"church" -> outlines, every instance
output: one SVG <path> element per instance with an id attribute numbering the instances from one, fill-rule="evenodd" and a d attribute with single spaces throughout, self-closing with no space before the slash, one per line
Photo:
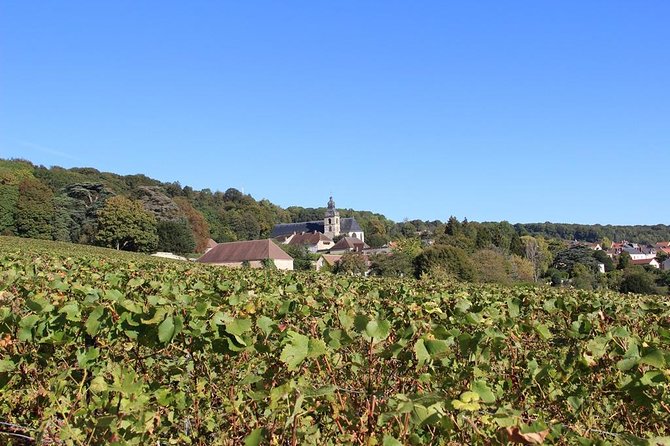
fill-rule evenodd
<path id="1" fill-rule="evenodd" d="M 271 233 L 271 238 L 287 237 L 293 234 L 311 233 L 318 232 L 323 234 L 331 239 L 339 236 L 352 237 L 356 238 L 364 243 L 364 232 L 354 218 L 341 218 L 338 211 L 335 206 L 335 203 L 331 195 L 323 220 L 275 225 Z"/>

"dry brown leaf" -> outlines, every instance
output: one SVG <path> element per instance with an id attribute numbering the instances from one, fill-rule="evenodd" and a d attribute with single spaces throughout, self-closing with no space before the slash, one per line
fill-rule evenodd
<path id="1" fill-rule="evenodd" d="M 545 430 L 540 432 L 528 433 L 522 433 L 517 425 L 511 427 L 507 427 L 504 431 L 508 440 L 508 441 L 518 443 L 530 445 L 531 444 L 542 444 L 549 432 L 549 430 Z"/>
<path id="2" fill-rule="evenodd" d="M 3 339 L 0 339 L 0 349 L 4 349 L 12 345 L 13 343 L 13 341 L 10 335 L 8 334 L 7 333 Z"/>

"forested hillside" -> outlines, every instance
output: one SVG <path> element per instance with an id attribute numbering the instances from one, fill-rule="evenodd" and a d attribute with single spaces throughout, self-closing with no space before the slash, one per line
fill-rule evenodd
<path id="1" fill-rule="evenodd" d="M 209 237 L 219 242 L 254 239 L 268 237 L 274 224 L 322 219 L 325 208 L 307 208 L 292 206 L 284 209 L 264 199 L 258 200 L 233 188 L 224 191 L 195 190 L 178 182 L 164 183 L 141 174 L 123 175 L 99 171 L 93 168 L 70 168 L 38 166 L 23 160 L 0 160 L 0 234 L 100 245 L 138 251 L 162 250 L 182 253 L 202 252 Z M 477 248 L 498 247 L 507 252 L 520 252 L 519 237 L 529 235 L 550 238 L 591 241 L 627 239 L 647 244 L 670 239 L 670 225 L 640 226 L 615 226 L 542 223 L 512 225 L 507 222 L 460 222 L 453 217 L 447 222 L 414 220 L 395 223 L 382 215 L 367 211 L 340 209 L 341 217 L 355 217 L 365 232 L 367 244 L 377 248 L 391 240 L 417 237 L 439 240 L 446 235 L 452 235 L 466 244 L 474 243 Z"/>
<path id="2" fill-rule="evenodd" d="M 164 183 L 141 174 L 124 176 L 100 171 L 92 168 L 70 168 L 36 166 L 28 161 L 18 160 L 0 160 L 0 234 L 107 246 L 138 251 L 162 250 L 185 253 L 202 251 L 208 238 L 221 242 L 268 237 L 274 224 L 322 218 L 325 208 L 311 208 L 293 207 L 283 209 L 267 200 L 257 200 L 233 188 L 224 191 L 199 190 L 177 183 Z M 381 245 L 391 239 L 394 223 L 379 214 L 342 209 L 341 216 L 354 216 L 369 236 L 372 244 Z"/>

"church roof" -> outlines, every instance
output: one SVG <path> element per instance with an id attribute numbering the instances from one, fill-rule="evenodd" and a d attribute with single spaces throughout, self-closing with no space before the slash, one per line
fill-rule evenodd
<path id="1" fill-rule="evenodd" d="M 296 233 L 298 234 L 312 232 L 319 232 L 324 233 L 324 223 L 322 219 L 318 221 L 314 221 L 283 224 L 278 224 L 273 227 L 271 234 L 271 238 L 275 238 Z M 340 218 L 340 233 L 358 232 L 363 232 L 360 226 L 353 217 L 349 218 Z"/>
<path id="2" fill-rule="evenodd" d="M 355 218 L 340 218 L 340 233 L 359 232 L 363 232 L 362 228 L 360 227 Z"/>
<path id="3" fill-rule="evenodd" d="M 271 234 L 271 238 L 275 238 L 295 233 L 299 234 L 305 232 L 324 232 L 324 221 L 308 221 L 310 222 L 305 222 L 282 224 L 278 224 L 273 227 Z"/>

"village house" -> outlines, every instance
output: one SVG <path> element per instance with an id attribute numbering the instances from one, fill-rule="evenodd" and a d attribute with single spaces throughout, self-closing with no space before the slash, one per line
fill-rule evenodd
<path id="1" fill-rule="evenodd" d="M 322 254 L 316 262 L 315 266 L 317 271 L 318 271 L 325 267 L 331 268 L 331 269 L 335 267 L 342 257 L 342 255 Z"/>
<path id="2" fill-rule="evenodd" d="M 612 249 L 607 251 L 608 255 L 611 257 L 617 256 L 625 252 L 629 254 L 632 260 L 640 260 L 655 259 L 657 252 L 653 246 L 642 246 L 636 243 L 623 242 L 621 243 L 614 243 Z"/>
<path id="3" fill-rule="evenodd" d="M 217 246 L 217 242 L 215 241 L 211 238 L 210 237 L 207 241 L 205 249 L 205 253 L 206 253 L 212 249 Z"/>
<path id="4" fill-rule="evenodd" d="M 655 244 L 655 249 L 656 247 L 657 251 L 661 251 L 665 253 L 666 254 L 670 255 L 670 242 L 666 241 L 662 241 Z"/>
<path id="5" fill-rule="evenodd" d="M 631 260 L 632 265 L 646 266 L 650 266 L 658 269 L 660 266 L 659 262 L 654 258 L 648 259 L 650 258 L 645 258 L 647 259 L 635 259 Z"/>
<path id="6" fill-rule="evenodd" d="M 297 246 L 304 245 L 310 253 L 315 253 L 321 251 L 326 251 L 330 249 L 335 245 L 332 239 L 319 232 L 310 233 L 292 234 L 288 236 L 282 237 L 282 243 Z"/>
<path id="7" fill-rule="evenodd" d="M 261 268 L 268 262 L 272 262 L 278 269 L 285 270 L 293 270 L 293 258 L 285 252 L 271 240 L 266 239 L 264 240 L 241 241 L 235 242 L 218 244 L 198 259 L 197 262 L 234 267 L 240 267 L 246 264 L 254 268 Z"/>
<path id="8" fill-rule="evenodd" d="M 330 254 L 343 254 L 347 252 L 357 252 L 361 253 L 370 247 L 366 243 L 359 239 L 354 237 L 342 237 L 330 250 Z"/>
<path id="9" fill-rule="evenodd" d="M 603 249 L 600 243 L 594 243 L 584 242 L 575 240 L 571 242 L 570 243 L 570 247 L 575 247 L 584 246 L 589 248 L 593 250 L 599 251 Z"/>

